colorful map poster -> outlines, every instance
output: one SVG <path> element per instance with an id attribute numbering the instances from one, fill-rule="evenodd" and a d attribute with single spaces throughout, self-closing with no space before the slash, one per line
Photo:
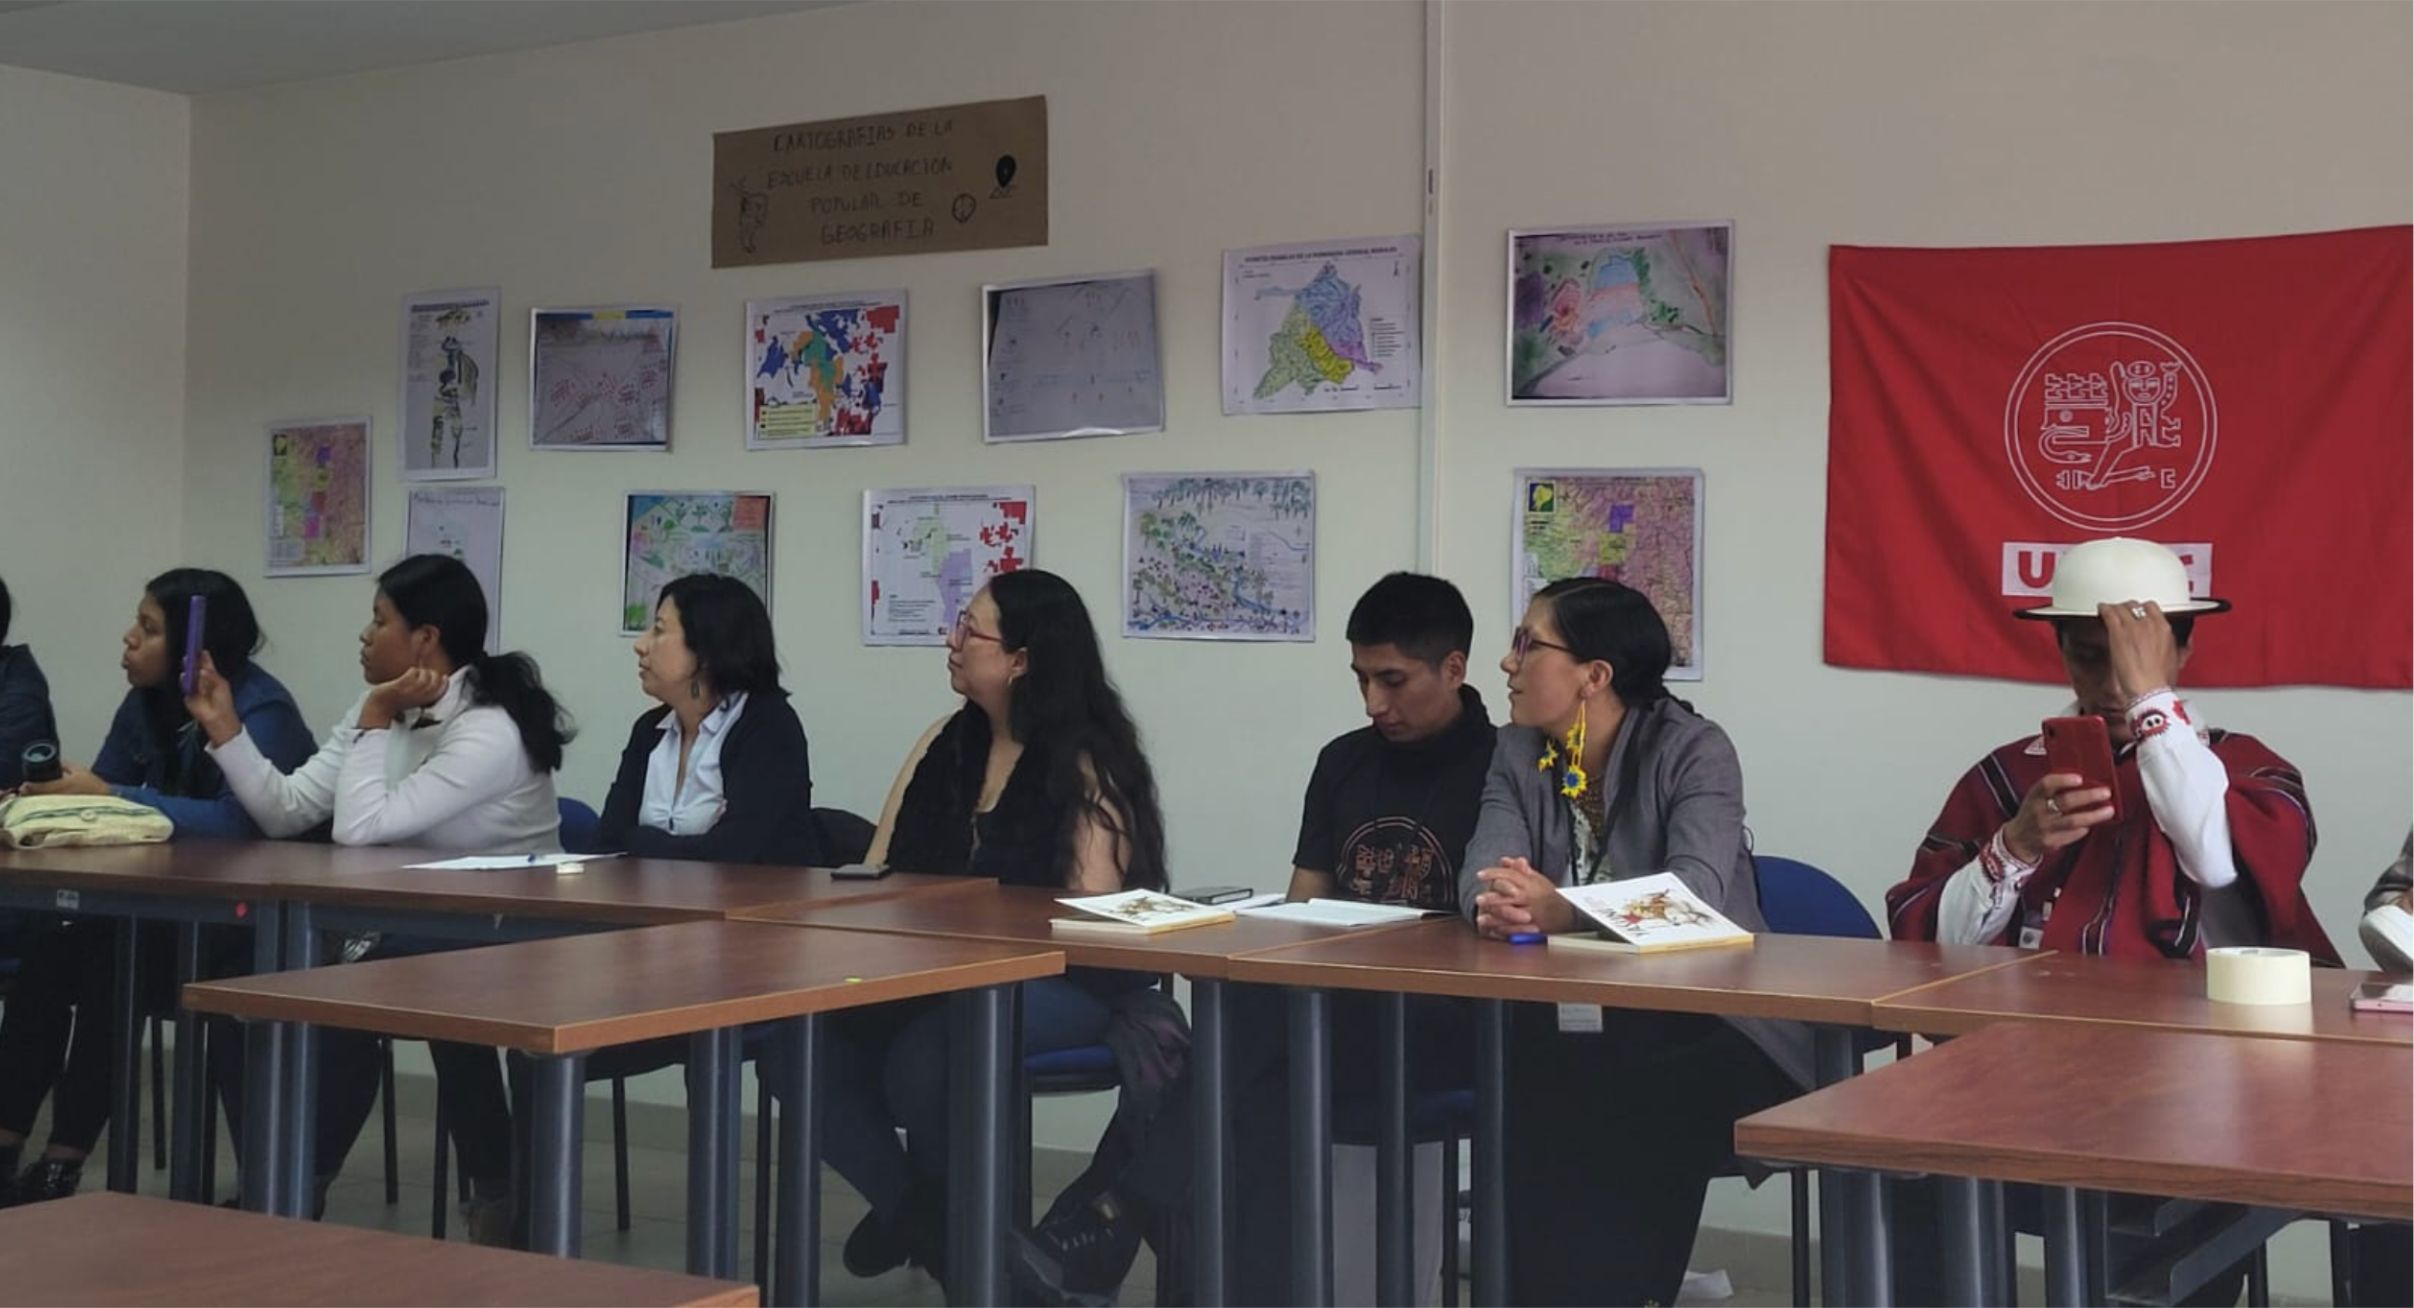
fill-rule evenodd
<path id="1" fill-rule="evenodd" d="M 901 444 L 905 438 L 905 294 L 901 291 L 749 301 L 746 307 L 747 448 L 753 450 Z"/>
<path id="2" fill-rule="evenodd" d="M 492 478 L 496 468 L 496 389 L 500 302 L 498 287 L 418 293 L 405 299 L 402 311 L 401 477 L 406 482 Z"/>
<path id="3" fill-rule="evenodd" d="M 1726 403 L 1731 401 L 1730 261 L 1732 225 L 1715 223 L 1631 228 L 1589 228 L 1511 231 L 1509 238 L 1508 401 L 1513 404 L 1578 405 Z"/>
<path id="4" fill-rule="evenodd" d="M 530 444 L 533 449 L 668 450 L 674 371 L 676 311 L 663 307 L 617 307 L 592 309 L 537 309 L 532 311 Z"/>
<path id="5" fill-rule="evenodd" d="M 1421 279 L 1419 238 L 1412 236 L 1226 251 L 1224 259 L 1223 412 L 1228 415 L 1416 407 L 1421 399 Z"/>
<path id="6" fill-rule="evenodd" d="M 1519 525 L 1513 559 L 1512 622 L 1519 621 L 1533 593 L 1549 582 L 1577 576 L 1602 577 L 1629 585 L 1649 599 L 1668 627 L 1673 649 L 1669 679 L 1700 680 L 1703 674 L 1702 598 L 1703 474 L 1697 469 L 1580 470 L 1522 469 L 1516 473 Z"/>
<path id="7" fill-rule="evenodd" d="M 370 420 L 366 417 L 342 417 L 273 424 L 268 428 L 265 503 L 266 548 L 265 571 L 269 577 L 366 573 L 369 508 L 368 473 Z"/>
<path id="8" fill-rule="evenodd" d="M 476 577 L 484 593 L 489 614 L 485 646 L 490 654 L 502 650 L 502 578 L 504 489 L 498 486 L 413 487 L 406 501 L 405 554 L 439 553 L 462 561 Z"/>
<path id="9" fill-rule="evenodd" d="M 862 593 L 862 640 L 867 645 L 939 645 L 945 642 L 963 608 L 991 577 L 1031 566 L 1035 494 L 1032 486 L 865 490 Z"/>
<path id="10" fill-rule="evenodd" d="M 622 633 L 631 635 L 648 628 L 660 590 L 672 580 L 695 572 L 728 575 L 752 587 L 768 606 L 771 601 L 770 580 L 772 497 L 770 493 L 706 492 L 633 492 L 626 496 Z"/>
<path id="11" fill-rule="evenodd" d="M 1125 474 L 1125 635 L 1134 637 L 1285 641 L 1314 640 L 1315 483 L 1312 472 L 1264 473 Z"/>
<path id="12" fill-rule="evenodd" d="M 1164 389 L 1159 356 L 1154 273 L 1144 273 L 1013 283 L 984 287 L 984 439 L 992 443 L 1163 431 Z"/>

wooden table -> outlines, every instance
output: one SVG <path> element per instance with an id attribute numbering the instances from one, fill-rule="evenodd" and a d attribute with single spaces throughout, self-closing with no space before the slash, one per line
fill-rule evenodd
<path id="1" fill-rule="evenodd" d="M 2109 1189 L 2404 1222 L 2414 1213 L 2414 1111 L 2414 1061 L 2387 1045 L 2251 1039 L 2093 1024 L 1999 1023 L 1936 1050 L 1754 1115 L 1737 1125 L 1737 1152 L 1756 1157 L 1851 1167 L 1894 1169 L 2052 1186 L 2047 1234 L 2050 1302 L 2073 1303 L 2085 1296 L 2077 1192 Z M 1948 1268 L 1973 1256 L 1971 1224 L 1948 1219 Z"/>
<path id="2" fill-rule="evenodd" d="M 753 1285 L 605 1264 L 570 1264 L 537 1255 L 308 1222 L 112 1193 L 98 1193 L 0 1211 L 0 1305 L 184 1306 L 415 1305 L 649 1305 L 661 1308 L 748 1308 L 759 1301 Z"/>
<path id="3" fill-rule="evenodd" d="M 2016 949 L 1769 934 L 1758 935 L 1753 946 L 1630 956 L 1489 941 L 1456 919 L 1241 956 L 1233 962 L 1232 980 L 1291 986 L 1295 1212 L 1329 1212 L 1328 1135 L 1325 989 L 1375 990 L 1391 997 L 1383 1021 L 1384 1086 L 1405 1085 L 1405 1042 L 1397 1037 L 1404 994 L 1444 995 L 1479 1001 L 1474 1184 L 1479 1194 L 1500 1195 L 1504 1189 L 1506 1001 L 1521 1001 L 1800 1021 L 1813 1024 L 1817 1078 L 1824 1085 L 1852 1076 L 1860 1064 L 1859 1038 L 1877 1001 L 1962 977 L 2031 965 L 2041 956 Z M 1823 1230 L 1864 1233 L 1850 1251 L 1838 1240 L 1824 1241 L 1823 1278 L 1826 1302 L 1857 1301 L 1874 1293 L 1855 1278 L 1882 1278 L 1880 1260 L 1864 1254 L 1882 1220 L 1881 1199 L 1871 1177 L 1832 1177 L 1819 1188 Z M 1378 1258 L 1398 1287 L 1407 1285 L 1405 1092 L 1386 1100 L 1377 1150 L 1403 1159 L 1395 1168 L 1378 1165 Z M 1474 1298 L 1481 1305 L 1507 1300 L 1505 1212 L 1493 1202 L 1474 1215 Z M 1312 1302 L 1329 1302 L 1331 1267 L 1328 1226 L 1310 1218 L 1294 1228 L 1294 1293 Z"/>
<path id="4" fill-rule="evenodd" d="M 1057 901 L 1068 892 L 982 882 L 976 893 L 871 902 L 793 904 L 740 912 L 742 919 L 857 931 L 1051 945 L 1064 951 L 1069 965 L 1180 974 L 1190 980 L 1192 1040 L 1186 1067 L 1194 1087 L 1194 1291 L 1198 1303 L 1225 1303 L 1232 1257 L 1229 1118 L 1230 1072 L 1224 986 L 1241 958 L 1294 946 L 1391 933 L 1413 923 L 1341 929 L 1244 915 L 1229 923 L 1122 938 L 1054 931 L 1051 921 L 1077 914 Z"/>
<path id="5" fill-rule="evenodd" d="M 2392 979 L 2381 973 L 2317 967 L 2312 970 L 2313 999 L 2309 1005 L 2241 1005 L 2216 1003 L 2206 998 L 2203 963 L 2056 954 L 2025 967 L 1974 974 L 1878 1002 L 1873 1021 L 1882 1029 L 1929 1035 L 1961 1035 L 2007 1020 L 2378 1045 L 2403 1049 L 2414 1044 L 2414 1015 L 2352 1012 L 2347 995 L 2364 982 Z"/>
<path id="6" fill-rule="evenodd" d="M 532 1242 L 541 1251 L 570 1256 L 578 1249 L 584 1054 L 598 1048 L 673 1035 L 690 1035 L 689 1262 L 698 1274 L 728 1275 L 736 1268 L 739 1027 L 780 1021 L 791 1055 L 782 1062 L 785 1133 L 781 1142 L 780 1245 L 774 1300 L 801 1303 L 815 1295 L 818 1244 L 815 1081 L 820 1014 L 943 992 L 955 996 L 958 1113 L 973 1123 L 955 1142 L 959 1194 L 950 1290 L 966 1302 L 997 1302 L 1004 1289 L 1000 1226 L 1006 1211 L 1012 986 L 1063 971 L 1064 954 L 1046 947 L 798 929 L 762 923 L 694 922 L 392 959 L 187 986 L 188 1007 L 245 1019 L 254 1034 L 284 1024 L 330 1024 L 392 1036 L 491 1044 L 529 1054 L 534 1062 Z M 272 1129 L 245 1132 L 247 1202 L 251 1176 L 281 1177 L 287 1207 L 308 1191 L 310 1137 L 307 1095 L 264 1105 Z M 275 1086 L 295 1085 L 270 1041 L 255 1039 L 253 1076 Z"/>

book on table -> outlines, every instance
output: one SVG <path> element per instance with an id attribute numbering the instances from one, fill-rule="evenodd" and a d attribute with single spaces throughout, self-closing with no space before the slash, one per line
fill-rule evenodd
<path id="1" fill-rule="evenodd" d="M 1552 947 L 1630 954 L 1643 954 L 1702 948 L 1750 946 L 1755 937 L 1707 904 L 1673 873 L 1665 873 L 1564 888 L 1559 893 L 1599 928 L 1592 934 L 1557 934 L 1548 938 Z"/>
<path id="2" fill-rule="evenodd" d="M 1122 936 L 1145 935 L 1230 922 L 1236 917 L 1228 907 L 1199 905 L 1155 890 L 1130 890 L 1106 895 L 1060 898 L 1057 902 L 1077 911 L 1081 916 L 1051 919 L 1051 930 L 1062 933 Z"/>
<path id="3" fill-rule="evenodd" d="M 1305 901 L 1280 903 L 1240 910 L 1254 917 L 1344 928 L 1392 924 L 1441 914 L 1413 906 L 1324 898 L 1313 898 Z"/>

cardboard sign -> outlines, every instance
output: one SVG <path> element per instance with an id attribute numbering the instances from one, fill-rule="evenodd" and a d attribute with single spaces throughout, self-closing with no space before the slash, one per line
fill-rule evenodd
<path id="1" fill-rule="evenodd" d="M 724 267 L 1047 244 L 1048 237 L 1046 98 L 1031 97 L 714 134 L 712 267 Z"/>

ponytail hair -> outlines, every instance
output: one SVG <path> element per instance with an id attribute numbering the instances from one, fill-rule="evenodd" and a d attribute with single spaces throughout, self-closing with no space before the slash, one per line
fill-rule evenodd
<path id="1" fill-rule="evenodd" d="M 382 573 L 377 585 L 409 628 L 435 627 L 444 653 L 456 667 L 469 670 L 466 687 L 471 703 L 501 707 L 517 727 L 527 757 L 535 771 L 548 774 L 561 768 L 566 745 L 575 737 L 575 726 L 543 684 L 537 662 L 522 652 L 489 655 L 485 650 L 488 616 L 486 600 L 474 574 L 457 559 L 435 553 L 409 556 Z"/>
<path id="2" fill-rule="evenodd" d="M 1647 596 L 1623 583 L 1598 577 L 1576 577 L 1553 582 L 1536 591 L 1534 599 L 1549 602 L 1552 619 L 1574 658 L 1582 662 L 1605 661 L 1612 667 L 1611 690 L 1627 708 L 1638 708 L 1671 696 L 1663 680 L 1672 659 L 1672 642 L 1667 627 Z"/>

